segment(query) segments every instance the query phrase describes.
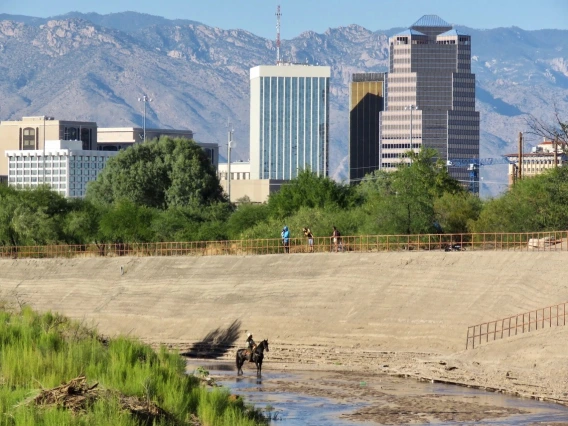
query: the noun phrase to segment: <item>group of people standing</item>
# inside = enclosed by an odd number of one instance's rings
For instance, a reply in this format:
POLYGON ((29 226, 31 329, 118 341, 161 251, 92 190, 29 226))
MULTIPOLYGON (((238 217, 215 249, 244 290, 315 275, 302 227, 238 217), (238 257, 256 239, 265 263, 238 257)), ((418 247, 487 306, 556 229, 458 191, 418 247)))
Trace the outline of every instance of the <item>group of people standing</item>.
MULTIPOLYGON (((330 238, 334 248, 336 252, 343 251, 343 248, 340 231, 334 225, 332 234, 330 238)), ((289 253, 290 245, 290 232, 287 226, 284 226, 281 233, 282 243, 284 247, 285 253, 289 253)), ((308 226, 302 229, 304 235, 307 239, 309 253, 314 251, 314 235, 308 226)))

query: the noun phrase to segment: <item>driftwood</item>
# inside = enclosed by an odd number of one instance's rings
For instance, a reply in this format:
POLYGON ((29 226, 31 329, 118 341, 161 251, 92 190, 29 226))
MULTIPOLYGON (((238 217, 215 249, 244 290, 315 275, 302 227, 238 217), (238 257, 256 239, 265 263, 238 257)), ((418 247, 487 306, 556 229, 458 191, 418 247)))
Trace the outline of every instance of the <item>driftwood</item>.
MULTIPOLYGON (((89 385, 85 376, 80 376, 57 387, 50 389, 42 390, 39 395, 33 398, 32 402, 39 406, 55 406, 66 409, 78 414, 87 410, 87 408, 100 398, 105 398, 117 397, 120 404, 123 409, 128 411, 138 420, 141 425, 151 425, 161 420, 169 421, 170 424, 179 424, 172 415, 161 408, 152 402, 135 396, 126 396, 113 391, 100 389, 97 383, 89 385)), ((191 425, 200 425, 199 421, 195 416, 191 416, 188 423, 184 423, 191 425)))
POLYGON ((85 376, 81 376, 52 389, 42 390, 39 395, 35 397, 33 401, 37 405, 56 405, 75 412, 83 411, 99 397, 100 391, 97 383, 91 386, 88 385, 85 376))

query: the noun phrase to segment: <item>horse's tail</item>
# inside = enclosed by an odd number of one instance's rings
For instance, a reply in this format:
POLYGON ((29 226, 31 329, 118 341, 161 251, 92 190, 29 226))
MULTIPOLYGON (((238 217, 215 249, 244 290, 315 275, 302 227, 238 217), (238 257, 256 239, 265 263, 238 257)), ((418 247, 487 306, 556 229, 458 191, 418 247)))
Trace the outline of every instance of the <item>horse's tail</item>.
POLYGON ((240 356, 239 351, 238 349, 236 352, 236 366, 238 370, 239 367, 239 360, 240 356))

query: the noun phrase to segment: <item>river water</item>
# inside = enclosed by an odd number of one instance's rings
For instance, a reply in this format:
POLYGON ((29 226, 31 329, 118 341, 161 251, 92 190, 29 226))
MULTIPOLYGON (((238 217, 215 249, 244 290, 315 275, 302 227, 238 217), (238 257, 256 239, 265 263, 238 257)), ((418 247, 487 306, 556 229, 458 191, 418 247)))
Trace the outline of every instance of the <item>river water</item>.
POLYGON ((245 365, 244 376, 237 377, 234 366, 226 362, 191 359, 188 364, 189 373, 198 367, 206 368, 217 383, 229 389, 272 417, 271 424, 286 426, 341 426, 393 424, 480 425, 543 425, 568 421, 568 408, 559 405, 466 388, 435 383, 426 383, 383 375, 332 371, 290 371, 264 366, 262 378, 257 380, 255 368, 245 365))

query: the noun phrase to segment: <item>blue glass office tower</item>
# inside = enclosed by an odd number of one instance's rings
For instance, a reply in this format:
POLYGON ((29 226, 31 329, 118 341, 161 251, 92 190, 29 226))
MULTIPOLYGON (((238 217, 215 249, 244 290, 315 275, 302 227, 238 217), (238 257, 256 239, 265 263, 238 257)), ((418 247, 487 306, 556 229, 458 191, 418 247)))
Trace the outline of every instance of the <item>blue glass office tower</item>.
POLYGON ((329 140, 329 89, 330 67, 282 64, 277 66, 259 66, 251 69, 250 130, 250 162, 251 168, 250 179, 289 180, 295 178, 300 170, 309 168, 320 176, 328 176, 329 140))

